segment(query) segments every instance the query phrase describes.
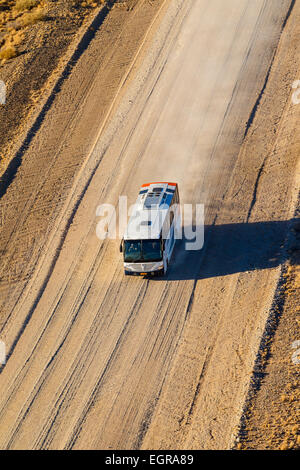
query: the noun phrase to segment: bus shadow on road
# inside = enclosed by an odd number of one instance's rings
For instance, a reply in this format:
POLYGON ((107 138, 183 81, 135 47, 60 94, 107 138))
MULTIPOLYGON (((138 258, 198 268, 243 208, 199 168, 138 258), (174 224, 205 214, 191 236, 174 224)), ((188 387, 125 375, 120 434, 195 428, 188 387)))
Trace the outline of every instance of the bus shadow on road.
POLYGON ((241 272, 272 268, 278 266, 284 259, 283 246, 288 230, 288 226, 291 222, 296 223, 300 219, 294 219, 290 221, 277 221, 250 223, 242 223, 205 226, 204 231, 204 246, 200 251, 185 250, 186 240, 177 240, 172 259, 167 275, 162 279, 170 281, 187 280, 194 280, 228 275, 241 272))

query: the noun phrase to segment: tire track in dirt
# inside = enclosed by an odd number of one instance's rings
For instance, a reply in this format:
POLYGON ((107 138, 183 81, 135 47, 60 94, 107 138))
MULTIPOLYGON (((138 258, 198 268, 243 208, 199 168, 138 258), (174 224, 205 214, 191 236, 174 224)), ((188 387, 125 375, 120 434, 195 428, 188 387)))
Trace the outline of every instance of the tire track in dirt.
MULTIPOLYGON (((2 286, 3 292, 2 299, 13 297, 7 295, 7 279, 9 282, 10 288, 15 286, 17 289, 21 286, 21 295, 30 274, 36 265, 36 260, 42 253, 42 247, 43 243, 49 236, 49 228, 51 228, 51 217, 49 218, 51 211, 61 209, 65 198, 59 191, 63 189, 66 193, 66 179, 69 180, 68 160, 68 156, 64 157, 60 154, 59 159, 65 158, 65 165, 55 164, 59 168, 54 169, 51 161, 50 166, 46 166, 48 175, 51 167, 53 169, 48 180, 40 185, 37 182, 31 198, 29 191, 29 198, 26 194, 21 198, 15 196, 15 192, 11 191, 11 196, 7 199, 2 197, 1 204, 2 208, 6 208, 10 207, 10 211, 14 214, 8 219, 7 215, 2 221, 2 235, 1 239, 2 259, 2 286), (31 253, 31 258, 27 259, 27 263, 32 268, 29 273, 23 260, 18 269, 18 260, 15 259, 17 254, 16 250, 9 249, 13 244, 14 239, 19 246, 24 246, 24 251, 27 255, 31 253), (30 209, 33 216, 28 215, 22 202, 28 204, 28 200, 32 200, 32 196, 36 203, 37 207, 31 208, 27 205, 28 210, 30 209), (14 274, 15 279, 14 284, 12 278, 8 272, 11 266, 15 269, 14 274), (37 199, 36 193, 38 189, 40 195, 37 199), (41 227, 38 229, 38 221, 40 221, 41 227), (44 188, 44 193, 41 193, 41 188, 44 188), (36 240, 39 235, 41 240, 36 240), (62 173, 66 173, 63 178, 62 173), (18 280, 20 285, 16 285, 18 280), (25 216, 27 218, 25 224, 25 216), (18 274, 21 269, 23 271, 18 274), (63 187, 60 187, 62 182, 63 187), (22 282, 24 279, 24 285, 22 282)), ((88 77, 93 77, 95 82, 95 75, 92 71, 98 69, 101 63, 99 74, 101 77, 101 66, 105 68, 107 62, 112 53, 111 50, 105 51, 97 58, 98 62, 94 61, 88 77), (105 57, 105 52, 108 56, 103 63, 102 57, 105 57)), ((20 169, 20 177, 18 183, 16 180, 16 186, 21 188, 23 192, 26 182, 31 180, 35 173, 34 167, 40 165, 42 170, 42 166, 40 160, 37 165, 33 158, 34 152, 31 152, 31 156, 32 162, 29 161, 33 168, 29 170, 29 174, 25 179, 23 173, 20 169)), ((53 113, 54 117, 50 115, 47 124, 50 135, 53 127, 52 122, 58 129, 58 116, 62 116, 64 121, 65 111, 56 113, 56 101, 53 105, 54 109, 53 113)), ((128 22, 125 14, 125 20, 123 19, 125 25, 119 33, 117 28, 117 38, 114 43, 116 52, 121 41, 123 44, 122 33, 124 36, 124 29, 128 26, 128 34, 130 34, 129 28, 130 20, 128 22)), ((138 19, 142 23, 146 17, 146 25, 148 20, 153 14, 153 9, 145 7, 145 13, 138 19)), ((123 69, 119 67, 120 55, 123 55, 120 49, 119 54, 115 54, 115 64, 111 63, 111 72, 116 64, 119 69, 118 76, 123 69)), ((86 61, 78 65, 79 71, 73 70, 74 80, 75 82, 82 72, 81 67, 87 67, 86 61)), ((115 18, 112 19, 112 25, 114 20, 118 25, 122 19, 122 12, 114 12, 115 18)), ((105 24, 103 33, 101 32, 99 39, 94 39, 100 42, 107 40, 105 36, 107 33, 105 24)), ((9 317, 9 309, 8 305, 3 305, 2 312, 2 316, 9 317)), ((132 49, 127 46, 127 56, 135 52, 136 43, 132 42, 132 49)), ((109 100, 112 92, 116 91, 110 85, 107 94, 107 104, 111 104, 109 100)), ((47 143, 48 149, 43 152, 51 154, 51 138, 47 143)), ((86 88, 89 92, 90 100, 93 91, 89 83, 86 88)), ((64 148, 66 148, 66 139, 62 136, 60 139, 63 143, 64 148)), ((79 165, 79 160, 77 164, 72 164, 72 173, 79 165)), ((133 18, 131 28, 135 21, 136 9, 132 14, 133 18)), ((107 109, 105 102, 102 110, 104 116, 107 109)), ((68 101, 68 110, 73 103, 74 99, 68 101)), ((124 65, 127 66, 125 55, 122 59, 124 65)), ((40 142, 36 143, 36 147, 44 143, 40 138, 40 142)), ((91 50, 90 55, 93 58, 95 51, 91 50)), ((96 87, 101 89, 102 83, 100 82, 96 87)), ((105 76, 100 78, 108 79, 108 72, 105 76)), ((84 89, 81 83, 81 89, 84 95, 84 89)), ((74 108, 78 114, 78 108, 76 105, 74 108)), ((84 149, 81 144, 83 154, 85 158, 84 149)), ((75 156, 78 157, 78 152, 76 149, 75 156)), ((32 185, 30 181, 29 190, 31 190, 32 185)), ((84 104, 85 100, 83 99, 79 101, 84 104)), ((92 47, 97 48, 97 42, 92 47)), ((72 107, 68 112, 72 114, 72 107)), ((39 157, 40 150, 37 148, 39 157)), ((142 28, 139 33, 144 32, 142 28)), ((15 304, 11 305, 13 309, 15 304)), ((139 37, 137 36, 137 44, 139 37)), ((65 126, 65 121, 62 125, 65 126)), ((71 158, 74 159, 74 154, 71 158)), ((21 254, 19 259, 22 259, 21 254)), ((68 97, 68 90, 66 94, 68 97)), ((79 98, 77 92, 77 99, 79 98)))

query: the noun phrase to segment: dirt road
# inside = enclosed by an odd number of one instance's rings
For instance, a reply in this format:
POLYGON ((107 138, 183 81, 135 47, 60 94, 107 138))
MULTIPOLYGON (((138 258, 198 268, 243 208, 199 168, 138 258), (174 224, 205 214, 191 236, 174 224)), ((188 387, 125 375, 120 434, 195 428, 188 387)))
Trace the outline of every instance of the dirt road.
MULTIPOLYGON (((72 75, 66 82, 27 151, 28 155, 38 154, 45 159, 50 148, 57 146, 61 173, 75 164, 76 152, 87 151, 86 158, 50 226, 40 234, 43 241, 27 261, 31 267, 25 283, 5 286, 3 308, 6 313, 0 334, 7 347, 8 360, 0 375, 0 448, 95 448, 99 449, 166 448, 230 448, 238 424, 258 346, 279 274, 280 256, 277 250, 284 240, 286 226, 293 208, 292 185, 286 187, 282 197, 286 203, 283 210, 262 215, 259 196, 260 154, 254 155, 250 170, 239 164, 241 146, 251 127, 291 4, 289 0, 210 0, 164 2, 154 19, 153 28, 144 41, 106 124, 98 116, 103 100, 97 77, 83 82, 85 87, 77 97, 77 88, 70 94, 72 75), (119 195, 128 195, 129 203, 134 202, 139 185, 150 180, 173 180, 179 183, 182 203, 205 203, 206 237, 204 251, 184 253, 179 245, 176 258, 166 279, 158 281, 124 277, 117 240, 99 240, 96 235, 96 208, 103 202, 117 205, 119 195), (68 108, 70 97, 73 114, 70 120, 68 108), (64 133, 58 133, 64 123, 64 133)), ((18 245, 18 234, 22 232, 25 218, 36 224, 33 209, 28 202, 7 242, 11 249, 27 249, 18 245)), ((31 176, 29 159, 25 157, 18 174, 2 200, 13 196, 31 176)), ((269 186, 269 198, 276 193, 276 187, 269 186)), ((46 186, 48 174, 38 183, 46 186)))

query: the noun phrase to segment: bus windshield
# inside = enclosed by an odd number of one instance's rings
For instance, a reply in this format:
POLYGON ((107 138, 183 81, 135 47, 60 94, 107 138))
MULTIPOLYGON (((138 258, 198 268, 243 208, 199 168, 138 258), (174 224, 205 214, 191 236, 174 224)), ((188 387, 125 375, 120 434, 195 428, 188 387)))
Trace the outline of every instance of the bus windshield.
POLYGON ((159 240, 124 240, 124 262, 150 262, 161 261, 162 257, 161 244, 159 240))

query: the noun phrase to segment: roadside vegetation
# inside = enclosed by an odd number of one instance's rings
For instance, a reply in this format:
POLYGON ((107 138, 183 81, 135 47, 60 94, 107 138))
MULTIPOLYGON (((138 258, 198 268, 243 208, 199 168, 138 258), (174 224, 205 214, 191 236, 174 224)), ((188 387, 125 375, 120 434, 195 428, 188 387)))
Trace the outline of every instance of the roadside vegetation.
POLYGON ((1 66, 8 60, 16 57, 19 53, 19 49, 26 37, 25 33, 27 27, 38 22, 46 18, 46 3, 48 2, 37 0, 18 0, 14 1, 0 0, 0 54, 1 66))
MULTIPOLYGON (((37 23, 44 21, 55 23, 55 18, 49 14, 51 7, 58 5, 63 2, 50 0, 17 0, 13 1, 7 0, 0 0, 0 66, 5 64, 5 62, 16 57, 24 52, 24 48, 26 48, 26 42, 30 28, 37 23)), ((64 0, 63 8, 66 13, 66 18, 69 16, 75 16, 84 18, 90 10, 105 4, 107 0, 88 0, 84 1, 78 0, 64 0)))
POLYGON ((6 96, 5 105, 0 104, 0 126, 1 130, 0 149, 0 178, 5 170, 7 163, 15 152, 15 144, 24 131, 27 122, 40 100, 51 88, 61 70, 65 55, 77 36, 81 28, 99 8, 105 5, 114 6, 115 2, 126 7, 132 0, 124 2, 119 0, 85 0, 0 0, 0 81, 5 83, 6 89, 6 96))

